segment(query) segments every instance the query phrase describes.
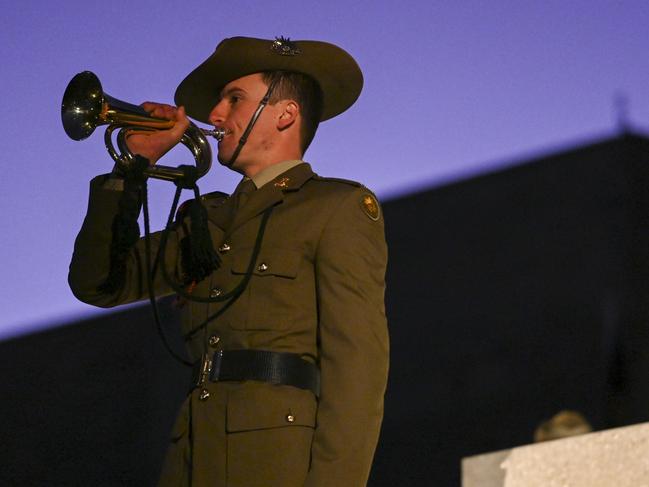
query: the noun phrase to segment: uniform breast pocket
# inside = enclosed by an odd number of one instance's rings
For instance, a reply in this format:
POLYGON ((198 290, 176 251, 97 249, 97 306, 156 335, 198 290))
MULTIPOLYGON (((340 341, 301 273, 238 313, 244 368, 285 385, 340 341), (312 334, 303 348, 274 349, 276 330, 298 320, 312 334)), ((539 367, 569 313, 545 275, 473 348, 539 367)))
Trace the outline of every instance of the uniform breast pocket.
MULTIPOLYGON (((252 275, 244 292, 246 307, 246 319, 231 322, 231 326, 236 329, 257 330, 286 330, 296 318, 300 308, 299 300, 300 280, 300 267, 303 261, 302 253, 293 249, 274 249, 262 250, 252 266, 252 275)), ((245 252, 233 257, 232 273, 240 278, 244 277, 250 265, 250 254, 245 252)))

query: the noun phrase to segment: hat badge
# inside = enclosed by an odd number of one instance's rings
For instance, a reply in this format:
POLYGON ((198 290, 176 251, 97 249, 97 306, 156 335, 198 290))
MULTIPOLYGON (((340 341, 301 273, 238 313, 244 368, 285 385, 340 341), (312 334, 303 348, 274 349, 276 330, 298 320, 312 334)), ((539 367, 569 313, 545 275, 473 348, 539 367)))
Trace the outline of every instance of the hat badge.
POLYGON ((288 38, 281 36, 275 38, 271 45, 271 49, 277 53, 284 56, 293 56, 301 54, 301 50, 297 47, 295 43, 288 38))

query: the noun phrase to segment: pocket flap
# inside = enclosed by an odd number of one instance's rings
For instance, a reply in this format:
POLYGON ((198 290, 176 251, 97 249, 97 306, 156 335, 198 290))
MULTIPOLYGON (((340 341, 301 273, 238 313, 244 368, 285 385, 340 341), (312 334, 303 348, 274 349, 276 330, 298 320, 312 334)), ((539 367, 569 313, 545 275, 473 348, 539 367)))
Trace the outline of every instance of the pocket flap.
MULTIPOLYGON (((291 278, 296 278, 301 258, 301 253, 295 250, 274 248, 275 249, 262 249, 253 268, 254 275, 262 276, 266 276, 270 275, 291 278)), ((250 264, 251 252, 237 252, 237 254, 232 256, 232 272, 235 274, 244 274, 250 264)))
POLYGON ((302 426, 315 427, 317 404, 315 397, 311 392, 290 386, 276 385, 254 382, 246 382, 228 394, 227 415, 227 432, 236 432, 292 426, 302 426))

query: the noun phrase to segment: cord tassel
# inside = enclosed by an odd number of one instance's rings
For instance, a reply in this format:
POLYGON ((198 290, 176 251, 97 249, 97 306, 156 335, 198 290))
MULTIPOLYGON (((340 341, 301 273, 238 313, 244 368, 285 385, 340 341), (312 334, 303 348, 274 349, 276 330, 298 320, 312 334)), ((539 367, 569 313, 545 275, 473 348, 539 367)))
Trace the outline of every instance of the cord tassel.
POLYGON ((201 202, 200 196, 190 203, 189 214, 191 222, 191 232, 189 238, 185 238, 181 244, 182 248, 182 253, 186 260, 184 269, 186 277, 186 283, 199 282, 219 268, 221 264, 221 260, 215 249, 209 232, 207 211, 201 202))
POLYGON ((141 187, 146 178, 144 171, 149 165, 149 160, 137 155, 134 163, 123 173, 124 181, 124 190, 121 195, 118 205, 118 211, 112 222, 112 237, 110 245, 110 267, 108 276, 103 283, 98 286, 98 292, 113 294, 123 287, 126 276, 126 260, 131 249, 139 239, 140 235, 139 226, 137 222, 142 202, 141 187))

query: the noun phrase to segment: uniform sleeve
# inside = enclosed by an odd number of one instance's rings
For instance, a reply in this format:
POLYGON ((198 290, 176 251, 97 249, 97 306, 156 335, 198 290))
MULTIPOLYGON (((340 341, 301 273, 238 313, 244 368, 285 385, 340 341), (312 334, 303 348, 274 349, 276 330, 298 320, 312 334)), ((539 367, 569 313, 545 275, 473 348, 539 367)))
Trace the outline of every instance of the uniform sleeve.
POLYGON ((379 434, 383 413, 383 403, 388 371, 389 350, 384 298, 387 255, 382 216, 374 195, 364 188, 359 188, 346 196, 328 223, 319 242, 315 263, 318 295, 321 382, 321 394, 318 408, 316 429, 312 449, 312 464, 305 486, 312 487, 337 486, 353 487, 366 485, 379 434))
MULTIPOLYGON (((134 202, 134 215, 135 235, 122 236, 123 256, 118 274, 111 273, 111 266, 115 267, 115 258, 111 259, 111 252, 115 254, 114 234, 116 230, 116 220, 120 211, 120 200, 126 191, 112 189, 108 176, 98 176, 91 181, 89 202, 86 216, 76 240, 69 270, 68 281, 73 294, 80 300, 86 303, 101 307, 110 307, 147 298, 148 294, 146 271, 144 238, 140 239, 137 218, 140 206, 138 201, 134 202), (117 277, 118 285, 106 285, 110 275, 113 280, 117 277)), ((166 253, 166 265, 172 278, 178 278, 178 231, 169 232, 166 253)), ((158 271, 153 285, 157 296, 172 293, 162 278, 162 273, 158 271)), ((161 232, 151 234, 151 247, 152 259, 156 256, 161 232)), ((137 199, 137 195, 132 193, 125 197, 137 199)))

